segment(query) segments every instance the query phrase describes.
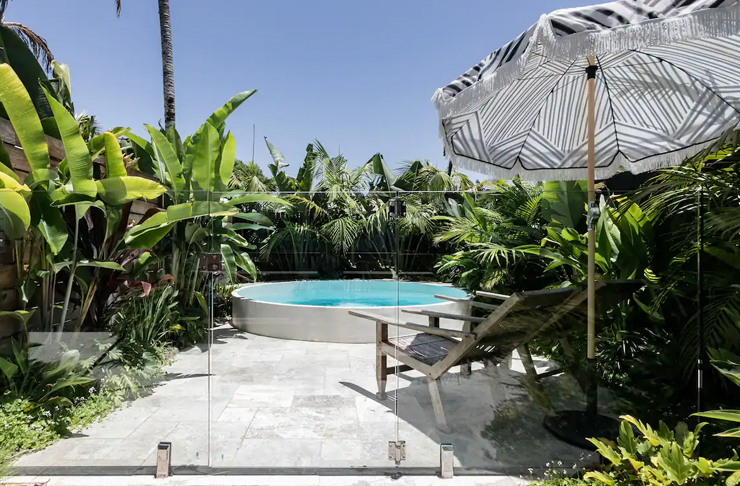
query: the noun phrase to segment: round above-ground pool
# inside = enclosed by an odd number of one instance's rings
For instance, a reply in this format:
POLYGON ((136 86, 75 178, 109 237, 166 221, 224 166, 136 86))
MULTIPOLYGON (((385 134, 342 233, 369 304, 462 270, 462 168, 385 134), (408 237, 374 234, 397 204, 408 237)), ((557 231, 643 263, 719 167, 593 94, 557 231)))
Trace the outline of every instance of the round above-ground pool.
MULTIPOLYGON (((435 298, 435 294, 462 299, 468 298, 466 292, 449 286, 442 285, 384 280, 333 280, 329 281, 307 281, 254 284, 241 287, 232 293, 233 313, 232 326, 257 335, 296 340, 345 343, 373 343, 376 338, 376 327, 372 321, 349 315, 348 311, 353 310, 365 311, 408 322, 427 323, 428 317, 401 312, 402 309, 425 309, 448 313, 463 314, 467 306, 465 302, 453 302, 435 298)), ((442 326, 459 328, 461 323, 457 321, 446 322, 442 319, 442 326)), ((393 334, 397 328, 391 328, 393 334)))

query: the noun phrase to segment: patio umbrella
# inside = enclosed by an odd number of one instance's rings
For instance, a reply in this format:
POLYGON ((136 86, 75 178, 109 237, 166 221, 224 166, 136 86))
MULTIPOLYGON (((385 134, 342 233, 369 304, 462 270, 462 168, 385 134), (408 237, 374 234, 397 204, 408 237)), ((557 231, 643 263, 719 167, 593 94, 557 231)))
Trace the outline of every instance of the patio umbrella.
POLYGON ((604 179, 625 170, 637 173, 678 164, 708 146, 740 122, 740 2, 736 0, 621 0, 599 5, 559 10, 541 17, 536 24, 435 93, 433 99, 440 117, 440 133, 448 157, 457 166, 499 178, 521 177, 526 180, 563 180, 586 179, 588 183, 588 363, 593 363, 595 335, 595 245, 594 230, 596 214, 594 179, 604 179))

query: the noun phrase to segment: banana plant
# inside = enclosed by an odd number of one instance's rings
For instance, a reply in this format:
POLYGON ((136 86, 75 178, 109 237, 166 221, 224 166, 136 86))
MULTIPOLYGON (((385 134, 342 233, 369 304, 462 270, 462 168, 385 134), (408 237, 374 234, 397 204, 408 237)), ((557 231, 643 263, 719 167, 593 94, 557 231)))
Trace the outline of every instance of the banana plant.
MULTIPOLYGON (((615 207, 602 197, 600 201, 600 214, 596 227, 596 255, 595 263, 600 274, 609 278, 620 279, 636 279, 651 278, 650 266, 652 261, 651 251, 654 231, 652 223, 636 203, 626 202, 620 207, 615 207)), ((519 247, 518 251, 538 255, 551 261, 546 270, 550 270, 564 266, 569 267, 576 271, 576 278, 582 278, 587 274, 588 250, 587 235, 573 227, 564 225, 560 221, 577 224, 578 220, 569 213, 561 211, 557 213, 563 220, 557 220, 546 227, 547 234, 540 246, 530 245, 519 247)))
MULTIPOLYGON (((153 198, 162 194, 166 188, 155 182, 139 177, 128 176, 116 135, 120 135, 126 131, 109 132, 86 143, 80 134, 80 129, 74 118, 61 103, 42 86, 42 91, 51 110, 56 130, 60 135, 65 151, 65 159, 60 163, 57 171, 51 170, 49 155, 43 128, 29 95, 15 72, 6 64, 0 64, 0 98, 23 148, 31 170, 24 184, 19 184, 16 173, 6 170, 0 172, 5 230, 9 237, 16 241, 16 255, 25 255, 24 245, 36 246, 39 251, 30 251, 31 259, 28 266, 28 273, 24 275, 22 258, 17 258, 23 301, 27 304, 35 288, 41 287, 47 302, 42 302, 42 310, 48 310, 49 322, 53 321, 56 274, 65 268, 69 275, 59 323, 65 323, 77 267, 105 268, 112 270, 122 270, 121 266, 105 259, 110 255, 98 252, 95 258, 82 258, 78 251, 80 222, 93 208, 105 214, 108 229, 114 229, 121 212, 116 209, 138 198, 153 198), (93 174, 93 159, 104 151, 106 155, 106 173, 103 179, 96 181, 93 174), (65 217, 65 208, 72 208, 74 233, 69 260, 61 257, 62 253, 68 251, 69 234, 65 217)), ((5 169, 13 169, 8 159, 0 154, 5 169)), ((83 301, 90 298, 90 285, 84 285, 88 292, 83 301)))
POLYGON ((0 67, 0 99, 23 149, 30 171, 21 188, 15 185, 18 179, 4 150, 0 155, 3 177, 3 193, 4 231, 13 242, 16 255, 30 254, 38 259, 36 265, 29 265, 28 272, 24 271, 23 262, 17 257, 17 278, 24 284, 20 286, 23 310, 29 304, 32 291, 41 281, 42 295, 41 309, 43 321, 48 322, 50 303, 54 304, 50 294, 52 286, 49 258, 59 254, 67 241, 68 235, 65 221, 60 209, 52 206, 51 194, 57 187, 57 173, 51 170, 50 160, 42 123, 31 98, 23 83, 10 65, 3 63, 0 67), (26 251, 31 248, 39 248, 38 252, 26 251), (21 194, 27 206, 18 198, 21 194))
POLYGON ((198 295, 198 290, 203 288, 205 278, 199 270, 199 254, 212 252, 220 253, 229 279, 233 282, 237 281, 239 268, 256 279, 256 268, 246 251, 251 245, 236 231, 265 229, 271 226, 270 219, 258 214, 240 215, 237 205, 245 201, 284 204, 288 202, 269 194, 253 195, 238 191, 228 191, 236 160, 236 144, 234 136, 225 130, 225 121, 240 105, 256 92, 252 90, 237 94, 212 114, 196 132, 182 140, 176 129, 162 130, 145 124, 150 141, 129 133, 133 153, 139 157, 139 169, 151 171, 167 189, 166 193, 170 204, 165 210, 152 215, 137 227, 129 230, 124 237, 124 244, 134 248, 150 248, 153 240, 158 240, 166 235, 171 249, 168 272, 174 279, 189 305, 198 295), (230 228, 227 219, 231 217, 252 220, 248 223, 239 223, 230 228))

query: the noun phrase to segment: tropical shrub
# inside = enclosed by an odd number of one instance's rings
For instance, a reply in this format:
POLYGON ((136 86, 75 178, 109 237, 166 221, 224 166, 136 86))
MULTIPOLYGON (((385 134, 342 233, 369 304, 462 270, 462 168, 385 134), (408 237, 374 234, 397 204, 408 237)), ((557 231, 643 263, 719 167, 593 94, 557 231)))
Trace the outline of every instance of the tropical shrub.
POLYGON ((11 357, 0 357, 0 391, 7 392, 12 398, 22 398, 28 400, 29 409, 52 405, 66 407, 72 406, 75 393, 78 388, 91 384, 92 380, 87 371, 80 362, 80 353, 76 350, 69 350, 62 353, 58 360, 46 361, 30 358, 28 353, 23 351, 20 347, 13 344, 12 349, 13 353, 11 357))
POLYGON ((226 283, 215 283, 212 287, 213 296, 212 307, 211 311, 215 319, 222 319, 231 316, 232 303, 232 299, 231 295, 233 291, 237 289, 239 286, 226 283))
MULTIPOLYGON (((721 374, 727 378, 734 384, 740 386, 740 357, 732 353, 725 350, 710 350, 710 355, 712 364, 721 374)), ((728 409, 694 413, 698 417, 708 418, 725 421, 733 423, 740 423, 740 410, 728 409)), ((734 438, 740 438, 740 428, 734 428, 715 434, 717 437, 734 438)))
POLYGON ((154 348, 159 344, 176 341, 178 334, 184 331, 177 308, 178 304, 178 293, 173 286, 168 285, 161 288, 156 288, 144 296, 128 296, 116 305, 114 314, 110 319, 111 332, 120 338, 136 343, 146 349, 154 348))
POLYGON ((331 156, 318 141, 308 145, 303 162, 295 178, 283 171, 286 165, 284 155, 267 140, 266 143, 274 161, 269 165, 270 179, 252 165, 236 173, 233 187, 248 187, 257 191, 274 189, 293 204, 290 208, 275 208, 268 205, 247 205, 242 207, 242 213, 265 212, 275 223, 275 231, 251 234, 250 242, 260 247, 258 257, 260 270, 286 272, 317 271, 322 278, 341 278, 347 273, 377 275, 382 272, 390 276, 403 276, 407 273, 414 273, 414 278, 420 278, 420 274, 429 273, 439 255, 446 253, 448 245, 432 242, 439 223, 433 219, 445 209, 446 192, 472 188, 472 184, 465 176, 455 171, 450 174, 439 170, 428 162, 416 161, 401 167, 395 173, 386 165, 380 153, 356 169, 349 169, 347 160, 340 155, 331 156), (393 216, 390 210, 392 200, 405 206, 405 213, 393 216))
POLYGON ((444 277, 469 290, 484 289, 497 289, 501 291, 515 291, 541 289, 565 277, 556 273, 546 275, 545 270, 545 260, 520 252, 517 248, 540 241, 545 235, 542 207, 543 190, 541 185, 530 185, 516 179, 512 181, 495 181, 479 187, 481 193, 461 194, 462 204, 451 198, 447 202, 447 216, 438 216, 433 219, 444 222, 434 239, 436 243, 450 242, 458 250, 454 253, 443 257, 436 266, 438 272, 444 277))
MULTIPOLYGON (((161 263, 178 292, 185 330, 196 331, 193 318, 204 316, 206 286, 210 283, 210 276, 201 270, 201 258, 203 254, 213 253, 221 255, 226 277, 232 283, 247 279, 254 280, 257 275, 256 268, 247 251, 253 246, 238 232, 266 230, 272 225, 270 219, 259 213, 239 214, 237 205, 266 202, 276 205, 288 205, 286 201, 268 194, 253 194, 236 191, 227 192, 236 162, 235 156, 236 144, 234 135, 225 132, 225 122, 228 116, 256 91, 252 90, 237 94, 222 107, 213 113, 197 131, 183 140, 174 127, 162 131, 150 126, 146 126, 151 142, 129 133, 130 144, 126 151, 138 159, 137 168, 156 177, 167 187, 166 196, 171 204, 165 210, 151 215, 125 234, 123 240, 129 246, 142 249, 150 248, 161 239, 160 248, 166 249, 167 255, 163 258, 149 260, 148 264, 161 263), (232 224, 227 218, 240 218, 248 222, 232 224)), ((190 333, 189 341, 196 339, 198 335, 190 333)))
POLYGON ((714 461, 701 457, 694 457, 699 443, 699 432, 706 423, 699 423, 692 432, 685 423, 680 422, 673 431, 661 421, 657 430, 631 416, 623 416, 617 443, 604 439, 589 439, 596 447, 600 455, 609 462, 605 471, 592 471, 585 474, 584 478, 594 483, 610 486, 642 484, 659 485, 695 485, 724 484, 726 473, 734 473, 726 479, 728 485, 736 485, 740 479, 740 465, 736 453, 733 458, 714 461), (635 428, 641 436, 635 436, 635 428))
POLYGON ((97 390, 91 387, 77 397, 73 406, 65 407, 55 404, 36 407, 26 399, 11 397, 9 391, 0 397, 0 443, 3 447, 0 451, 0 473, 5 465, 22 453, 43 449, 60 439, 80 430, 117 409, 120 405, 120 401, 116 400, 114 395, 103 389, 97 390))
POLYGON ((165 188, 153 181, 128 175, 117 139, 126 130, 117 130, 94 137, 87 144, 81 136, 79 125, 65 107, 46 90, 42 90, 65 149, 66 157, 57 170, 52 171, 43 128, 29 95, 19 78, 9 65, 0 63, 0 99, 24 150, 31 172, 26 181, 29 185, 20 183, 6 154, 0 154, 0 197, 5 215, 3 231, 14 244, 17 255, 30 255, 31 260, 26 267, 19 262, 17 271, 23 307, 37 303, 44 327, 49 331, 57 321, 59 332, 64 329, 75 283, 79 290, 81 312, 75 328, 80 330, 102 277, 101 270, 123 270, 109 250, 118 242, 114 236, 121 223, 121 207, 138 198, 156 197, 164 192, 165 188), (85 255, 81 246, 80 221, 85 217, 91 218, 94 211, 104 215, 98 228, 103 234, 102 240, 109 245, 102 248, 93 247, 85 255), (104 151, 106 159, 106 173, 104 178, 95 180, 92 160, 104 151), (56 285, 63 275, 64 289, 60 315, 56 320, 56 285), (37 292, 42 299, 39 303, 33 298, 37 292))

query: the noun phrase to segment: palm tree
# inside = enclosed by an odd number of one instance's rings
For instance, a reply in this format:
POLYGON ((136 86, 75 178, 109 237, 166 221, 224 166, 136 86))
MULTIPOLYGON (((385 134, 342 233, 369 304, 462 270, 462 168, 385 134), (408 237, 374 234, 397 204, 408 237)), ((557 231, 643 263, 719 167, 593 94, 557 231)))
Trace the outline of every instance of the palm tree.
POLYGON ((436 267, 439 273, 470 289, 505 289, 514 291, 538 289, 550 283, 544 273, 547 263, 543 258, 527 255, 517 249, 523 245, 539 243, 545 235, 541 204, 543 189, 542 185, 527 184, 518 179, 511 181, 490 181, 479 186, 477 193, 463 193, 461 204, 452 199, 448 201, 447 211, 449 215, 434 218, 444 224, 434 239, 438 243, 446 242, 454 245, 458 251, 442 258, 436 267))
POLYGON ((36 33, 27 26, 17 22, 5 21, 5 15, 10 0, 0 0, 0 24, 10 29, 29 47, 44 69, 48 71, 51 67, 54 57, 45 39, 36 33))
POLYGON ((245 163, 237 159, 229 183, 229 188, 250 192, 275 192, 276 186, 273 180, 265 176, 261 168, 252 161, 245 163))
MULTIPOLYGON (((740 349, 740 330, 738 324, 740 313, 740 287, 737 283, 737 273, 740 269, 740 132, 734 131, 715 145, 687 161, 686 165, 662 170, 631 198, 642 203, 646 213, 662 231, 662 251, 656 252, 671 258, 663 263, 664 271, 656 283, 660 291, 652 306, 668 316, 676 307, 676 302, 681 302, 690 318, 684 320, 681 335, 681 345, 688 365, 687 375, 694 370, 696 348, 701 341, 706 349, 721 347, 737 353, 740 349), (700 289, 703 300, 696 298, 700 289)), ((665 322, 678 321, 667 316, 665 322)))
MULTIPOLYGON (((163 78, 164 110, 164 121, 166 130, 175 125, 175 102, 174 69, 172 39, 170 15, 169 0, 158 0, 160 27, 160 34, 162 54, 163 78)), ((116 10, 118 16, 120 16, 122 4, 121 0, 115 0, 116 10)))

